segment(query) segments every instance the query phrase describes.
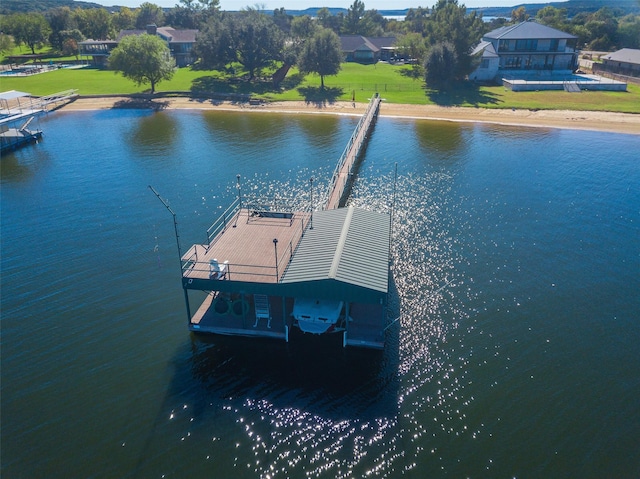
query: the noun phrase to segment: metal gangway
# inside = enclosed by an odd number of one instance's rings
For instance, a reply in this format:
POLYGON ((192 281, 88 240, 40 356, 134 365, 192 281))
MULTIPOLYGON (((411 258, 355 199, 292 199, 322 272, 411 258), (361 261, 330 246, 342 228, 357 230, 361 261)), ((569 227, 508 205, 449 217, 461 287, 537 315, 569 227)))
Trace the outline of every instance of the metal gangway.
POLYGON ((360 119, 343 152, 339 159, 330 181, 327 193, 327 200, 323 208, 325 210, 334 209, 342 206, 346 194, 351 183, 351 179, 354 166, 362 151, 366 144, 370 131, 375 123, 379 110, 381 99, 377 92, 371 99, 364 114, 360 119))

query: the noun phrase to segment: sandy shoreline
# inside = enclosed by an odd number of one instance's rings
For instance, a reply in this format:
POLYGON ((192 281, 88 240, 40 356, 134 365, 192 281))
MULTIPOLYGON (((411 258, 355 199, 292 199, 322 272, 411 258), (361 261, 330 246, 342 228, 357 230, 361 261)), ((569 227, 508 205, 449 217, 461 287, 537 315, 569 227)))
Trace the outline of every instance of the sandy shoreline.
MULTIPOLYGON (((619 113, 560 110, 522 110, 451 107, 442 107, 431 105, 411 105, 391 104, 382 102, 380 113, 380 117, 390 117, 465 122, 479 122, 505 125, 588 130, 640 135, 640 115, 619 113)), ((207 100, 180 97, 176 98, 159 98, 152 100, 159 109, 188 109, 203 110, 271 112, 293 114, 328 114, 359 115, 363 113, 366 107, 366 103, 356 103, 355 107, 351 102, 338 102, 319 105, 302 101, 286 101, 251 105, 226 101, 207 100)), ((102 109, 144 107, 144 102, 124 97, 79 98, 62 107, 60 111, 98 110, 102 109)))

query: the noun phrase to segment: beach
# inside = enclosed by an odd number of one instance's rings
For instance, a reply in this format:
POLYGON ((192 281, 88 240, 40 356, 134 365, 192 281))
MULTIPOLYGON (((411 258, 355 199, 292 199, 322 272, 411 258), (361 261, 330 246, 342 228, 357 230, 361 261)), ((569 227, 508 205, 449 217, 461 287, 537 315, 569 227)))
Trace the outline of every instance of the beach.
MULTIPOLYGON (((380 116, 400 118, 463 122, 477 122, 504 125, 533 127, 556 128, 611 132, 640 135, 640 115, 611 112, 594 111, 499 109, 459 107, 444 107, 432 105, 411 105, 387 103, 383 101, 380 110, 380 116)), ((143 100, 126 97, 80 97, 60 109, 66 111, 110 109, 115 108, 153 108, 165 110, 180 109, 231 111, 249 111, 294 114, 320 114, 361 115, 367 107, 367 103, 335 102, 318 103, 301 101, 264 102, 255 104, 183 97, 159 97, 153 100, 143 100)))

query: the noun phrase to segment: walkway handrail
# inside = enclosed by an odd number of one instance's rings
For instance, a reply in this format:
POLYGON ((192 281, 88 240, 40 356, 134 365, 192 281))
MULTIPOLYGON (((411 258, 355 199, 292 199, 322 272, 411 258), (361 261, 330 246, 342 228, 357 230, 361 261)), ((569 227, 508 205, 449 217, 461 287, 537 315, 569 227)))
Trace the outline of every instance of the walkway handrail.
MULTIPOLYGON (((364 113, 361 117, 341 155, 333 172, 327 191, 327 202, 325 205, 325 209, 326 209, 331 198, 333 192, 336 188, 340 173, 344 164, 352 150, 355 142, 363 126, 368 127, 370 125, 372 117, 376 114, 380 101, 379 93, 375 93, 372 97, 364 113)), ((358 149, 361 145, 357 145, 358 149)))

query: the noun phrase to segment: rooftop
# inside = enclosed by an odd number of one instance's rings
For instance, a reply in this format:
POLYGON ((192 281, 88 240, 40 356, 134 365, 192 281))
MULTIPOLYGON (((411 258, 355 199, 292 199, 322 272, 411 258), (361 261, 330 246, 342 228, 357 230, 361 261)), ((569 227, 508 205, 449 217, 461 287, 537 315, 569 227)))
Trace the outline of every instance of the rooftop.
POLYGON ((517 40, 528 39, 576 39, 577 37, 559 30, 540 24, 534 21, 526 21, 515 25, 505 26, 484 34, 483 39, 517 40))
POLYGON ((607 55, 603 57, 604 60, 613 61, 636 64, 640 64, 640 50, 637 49, 624 48, 613 53, 607 55))

